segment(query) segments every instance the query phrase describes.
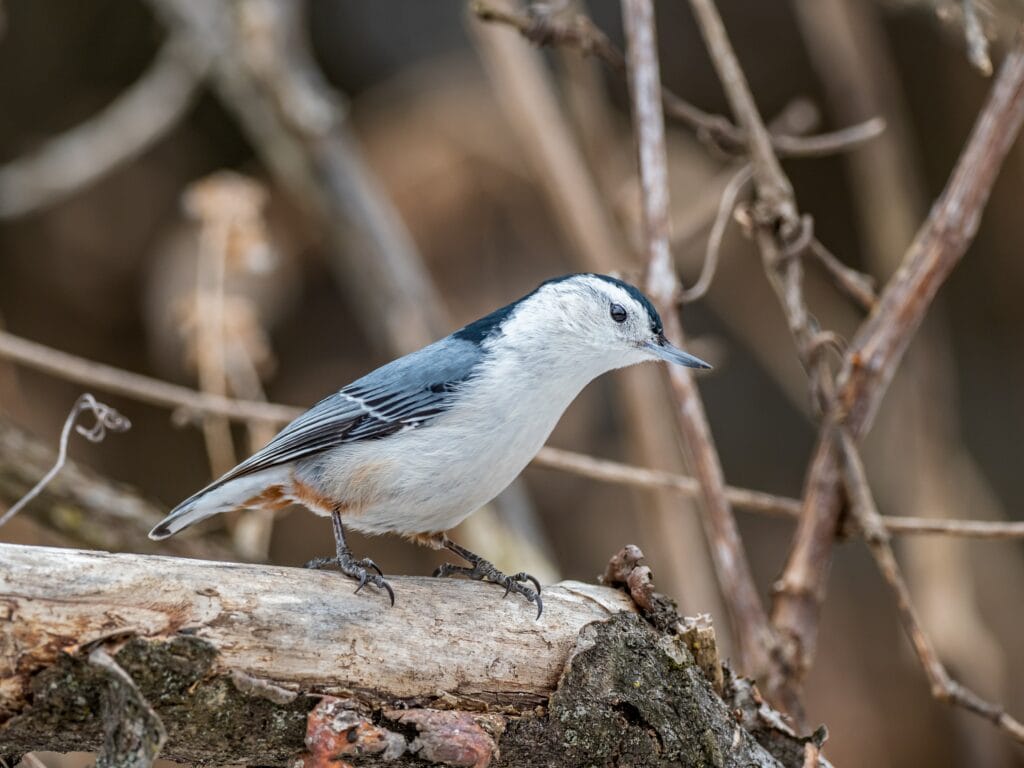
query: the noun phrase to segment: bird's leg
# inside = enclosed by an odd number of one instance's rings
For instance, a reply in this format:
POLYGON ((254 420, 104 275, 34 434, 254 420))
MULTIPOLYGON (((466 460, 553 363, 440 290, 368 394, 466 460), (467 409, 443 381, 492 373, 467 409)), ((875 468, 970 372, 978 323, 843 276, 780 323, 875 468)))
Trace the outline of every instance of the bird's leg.
POLYGON ((313 569, 317 569, 336 564, 341 572, 359 582, 355 591, 358 592, 368 583, 386 591, 393 607, 395 600, 393 588, 384 580, 382 572, 378 565, 370 558, 355 559, 346 543, 340 509, 335 508, 331 514, 334 533, 336 541, 336 556, 316 558, 308 562, 305 567, 313 569), (377 572, 372 574, 370 570, 377 572))
POLYGON ((524 572, 520 572, 511 576, 503 573, 487 560, 444 537, 442 545, 472 565, 469 567, 458 566, 448 563, 443 564, 434 571, 434 577, 444 577, 454 575, 464 576, 471 579, 491 582, 505 587, 505 596, 512 592, 522 595, 530 602, 535 603, 538 609, 537 618, 540 618, 543 608, 543 603, 540 596, 541 586, 536 578, 524 572), (531 582, 535 589, 528 586, 522 582, 531 582))

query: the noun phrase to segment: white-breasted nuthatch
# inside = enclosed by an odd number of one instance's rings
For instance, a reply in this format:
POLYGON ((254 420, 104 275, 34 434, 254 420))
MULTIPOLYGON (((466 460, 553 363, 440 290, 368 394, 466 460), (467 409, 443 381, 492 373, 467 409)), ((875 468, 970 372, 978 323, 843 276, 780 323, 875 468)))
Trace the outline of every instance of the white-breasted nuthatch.
POLYGON ((545 443, 562 414, 586 384, 605 372, 653 359, 698 368, 711 366, 668 343, 657 310, 638 288, 615 278, 596 274, 573 274, 549 280, 526 296, 428 346, 385 365, 331 395, 291 422, 266 447, 178 506, 149 535, 160 540, 210 516, 239 508, 281 509, 295 502, 333 520, 337 556, 311 562, 311 568, 335 563, 349 577, 385 589, 394 603, 394 592, 373 560, 354 558, 344 540, 345 527, 371 534, 396 533, 438 549, 446 548, 471 564, 467 567, 444 564, 434 575, 459 575, 494 582, 522 595, 542 609, 539 583, 527 574, 504 575, 487 561, 449 540, 445 533, 489 501, 511 483, 545 443))

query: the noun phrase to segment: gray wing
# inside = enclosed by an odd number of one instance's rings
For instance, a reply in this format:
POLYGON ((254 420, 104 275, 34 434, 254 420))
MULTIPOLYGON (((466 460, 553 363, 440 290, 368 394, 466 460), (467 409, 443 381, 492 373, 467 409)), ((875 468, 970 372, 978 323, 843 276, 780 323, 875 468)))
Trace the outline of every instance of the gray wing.
POLYGON ((290 423, 266 446, 217 481, 216 486, 241 476, 298 460, 347 443, 384 437, 399 431, 416 428, 429 422, 451 406, 453 392, 469 378, 483 354, 478 344, 452 337, 448 337, 383 366, 324 399, 290 423))

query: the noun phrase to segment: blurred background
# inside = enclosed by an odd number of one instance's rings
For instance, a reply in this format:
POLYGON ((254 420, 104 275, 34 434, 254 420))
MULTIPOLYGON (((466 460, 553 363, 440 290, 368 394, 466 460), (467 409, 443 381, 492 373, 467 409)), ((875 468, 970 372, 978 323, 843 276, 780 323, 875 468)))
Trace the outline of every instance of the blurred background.
MULTIPOLYGON (((625 85, 621 75, 569 50, 535 50, 508 26, 484 25, 458 0, 364 2, 243 0, 224 4, 165 0, 0 0, 0 327, 18 336, 130 371, 238 398, 307 405, 375 367, 519 297, 552 275, 597 269, 640 280, 637 177, 625 85)), ((815 218, 815 233, 844 261, 885 283, 955 162, 991 82, 968 61, 961 25, 941 2, 719 0, 719 8, 763 114, 803 133, 835 129, 881 114, 888 126, 884 136, 848 154, 785 161, 802 208, 815 218)), ((1017 146, 1007 160, 972 249, 944 288, 904 364, 864 450, 883 514, 1021 520, 1019 436, 1024 432, 1024 259, 1024 151, 1017 146)), ((837 765, 1024 765, 1024 752, 985 723, 936 703, 902 633, 891 596, 863 545, 853 538, 838 548, 806 703, 811 722, 829 725, 827 756, 837 765)), ((716 365, 699 383, 729 484, 798 497, 816 433, 803 372, 754 246, 732 226, 709 294, 682 310, 690 349, 716 365)), ((469 520, 454 537, 499 565, 553 579, 593 580, 624 543, 642 547, 660 588, 678 598, 685 613, 710 612, 728 648, 728 631, 693 503, 679 494, 641 491, 535 466, 494 505, 469 520)), ((54 447, 68 408, 85 388, 132 418, 133 430, 96 446, 74 442, 75 460, 169 508, 268 440, 275 429, 177 414, 0 359, 0 418, 54 447)), ((1024 544, 920 537, 900 540, 898 550, 926 626, 954 675, 1019 715, 1024 709, 1024 544)), ((665 470, 682 470, 661 371, 616 372, 586 389, 555 431, 551 445, 665 470)), ((708 230, 736 161, 701 144, 688 127, 669 122, 674 249, 681 280, 690 286, 700 272, 708 230)), ((198 533, 247 558, 297 566, 328 548, 329 523, 293 509, 276 517, 209 521, 198 533)), ((672 90, 710 112, 729 111, 687 4, 661 1, 656 4, 663 79, 672 90)), ((792 524, 738 511, 742 534, 765 599, 786 557, 792 524)), ((352 547, 392 573, 428 574, 440 560, 403 540, 353 538, 352 547)), ((824 325, 849 335, 863 314, 809 266, 807 298, 824 325)), ((28 512, 0 532, 5 541, 90 545, 43 514, 28 512)), ((587 0, 587 14, 621 48, 621 10, 613 0, 587 0)))

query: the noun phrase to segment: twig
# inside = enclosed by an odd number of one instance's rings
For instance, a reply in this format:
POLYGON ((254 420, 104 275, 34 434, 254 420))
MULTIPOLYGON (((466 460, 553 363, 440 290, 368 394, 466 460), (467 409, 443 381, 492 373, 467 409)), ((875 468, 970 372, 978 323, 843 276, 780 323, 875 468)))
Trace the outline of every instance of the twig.
POLYGON ((543 61, 522 41, 490 26, 477 24, 471 27, 472 37, 494 89, 495 95, 513 129, 518 133, 524 150, 565 234, 590 270, 607 273, 622 267, 622 254, 627 250, 588 172, 587 165, 571 129, 561 112, 557 91, 548 80, 543 61))
MULTIPOLYGON (((767 652, 770 636, 767 618, 750 571, 732 512, 724 491, 724 477, 696 385, 688 369, 674 366, 670 368, 670 378, 677 402, 677 418, 695 475, 700 483, 703 495, 700 507, 717 575, 736 635, 740 667, 750 674, 757 674, 768 668, 767 652)), ((669 244, 668 193, 667 164, 653 8, 651 0, 623 0, 622 7, 627 43, 627 71, 637 137, 644 219, 645 249, 648 262, 647 290, 662 312, 668 336, 682 340, 682 328, 676 307, 678 283, 673 267, 669 244)))
POLYGON ((147 0, 172 32, 192 39, 205 55, 213 57, 211 81, 217 94, 234 115, 274 177, 325 233, 338 286, 354 308, 354 316, 371 343, 389 353, 406 353, 430 342, 446 325, 442 303, 408 231, 363 160, 361 149, 347 122, 341 97, 332 90, 313 60, 303 16, 303 4, 285 0, 246 0, 230 3, 190 2, 186 0, 147 0))
MULTIPOLYGON (((537 467, 561 471, 604 482, 626 485, 640 488, 672 490, 689 497, 697 497, 703 494, 697 478, 594 457, 545 445, 532 464, 537 467)), ((797 500, 726 485, 724 491, 729 503, 748 511, 771 516, 795 519, 799 513, 801 503, 797 500)), ((1020 534, 1024 537, 1024 523, 1020 534)))
POLYGON ((71 409, 66 419, 60 436, 58 457, 53 467, 19 500, 10 507, 0 518, 0 527, 6 523, 42 492, 67 462, 68 444, 72 428, 81 436, 94 443, 100 443, 105 437, 108 429, 114 432, 123 432, 128 430, 131 425, 128 419, 106 404, 99 402, 89 393, 81 395, 71 409), (81 414, 90 412, 96 419, 94 425, 88 428, 76 423, 81 414))
POLYGON ((893 552, 890 540, 874 501, 863 464, 854 438, 848 429, 840 428, 837 434, 844 460, 846 482, 854 513, 863 531, 865 540, 883 576, 895 594, 901 620, 931 685, 931 694, 938 700, 962 707, 989 720, 1017 741, 1024 743, 1024 725, 1007 714, 1001 706, 988 702, 950 677, 921 625, 911 599, 910 592, 893 552))
MULTIPOLYGON (((139 553, 160 553, 195 558, 234 562, 239 557, 216 533, 208 532, 201 536, 180 536, 158 543, 148 539, 148 533, 166 514, 167 509, 151 501, 135 490, 105 477, 69 458, 59 473, 55 475, 39 496, 21 514, 55 533, 62 539, 76 546, 107 551, 127 551, 139 553)), ((57 450, 10 422, 0 419, 0 512, 21 498, 56 462, 57 450)))
POLYGON ((813 651, 825 579, 831 560, 832 544, 840 511, 839 458, 830 435, 835 422, 841 420, 857 439, 869 429, 878 406, 905 351, 941 284, 965 253, 977 230, 983 209, 999 169, 1024 120, 1024 44, 1019 40, 1001 67, 988 100, 979 117, 943 193, 939 197, 877 305, 852 342, 839 377, 836 402, 838 410, 825 424, 807 477, 804 510, 780 584, 773 615, 775 626, 789 638, 784 660, 798 680, 808 668, 813 651))
MULTIPOLYGON (((508 24, 536 45, 560 45, 578 49, 582 54, 596 56, 617 73, 626 73, 626 60, 622 53, 590 19, 580 13, 565 19, 556 18, 554 14, 535 9, 529 14, 505 6, 500 7, 484 0, 473 0, 471 9, 481 21, 508 24)), ((833 132, 807 137, 781 134, 771 137, 775 149, 783 156, 821 156, 849 150, 878 136, 884 129, 884 120, 874 118, 863 123, 833 132)), ((693 129, 697 135, 720 149, 733 152, 742 151, 747 142, 744 133, 722 116, 707 113, 663 87, 662 98, 665 114, 693 129)))
MULTIPOLYGON (((197 181, 187 189, 184 196, 185 210, 197 221, 199 226, 194 297, 194 352, 200 390, 222 396, 227 396, 225 324, 224 319, 225 283, 229 245, 237 212, 233 210, 227 190, 219 187, 218 178, 197 181)), ((208 416, 202 420, 202 430, 212 477, 219 477, 237 464, 229 421, 222 417, 208 416)))
MULTIPOLYGON (((303 408, 257 401, 247 401, 209 395, 184 387, 90 361, 40 345, 0 331, 0 356, 72 381, 102 388, 140 401, 171 408, 182 409, 194 414, 217 414, 236 421, 281 426, 303 412, 303 408)), ((691 497, 702 493, 696 478, 594 457, 545 445, 532 463, 538 467, 567 472, 599 481, 652 489, 670 489, 691 497)), ((1024 538, 1024 522, 1004 522, 903 517, 884 517, 886 528, 894 534, 941 534, 984 539, 1003 539, 1024 538)), ((801 504, 799 500, 726 485, 725 493, 731 504, 755 513, 786 518, 799 518, 801 504)), ((156 518, 142 523, 148 529, 156 518)))
POLYGON ((263 421, 283 425, 301 413, 301 409, 290 406, 248 402, 200 392, 153 378, 89 360, 30 341, 0 330, 0 356, 68 381, 100 388, 109 392, 156 405, 178 409, 190 418, 210 413, 223 415, 235 421, 263 421))
POLYGON ((690 288, 682 290, 680 294, 680 302, 687 303, 695 301, 703 297, 710 287, 717 269, 722 243, 727 226, 732 217, 739 196, 752 177, 752 170, 749 164, 745 164, 735 174, 725 187, 719 205, 707 242, 704 262, 698 279, 690 288))
POLYGON ((143 152, 175 126, 192 103, 208 67, 209 55, 183 36, 173 35, 160 50, 148 71, 99 114, 46 143, 36 151, 12 161, 0 169, 0 218, 23 216, 42 207, 56 203, 107 174, 143 152))
POLYGON ((831 277, 835 285, 865 310, 872 311, 877 301, 873 278, 850 267, 841 262, 820 240, 814 238, 810 244, 808 250, 822 266, 831 277))
POLYGON ((974 0, 961 0, 964 29, 966 41, 968 48, 968 57, 972 65, 976 67, 984 76, 991 76, 993 68, 989 53, 988 41, 978 15, 974 0))

